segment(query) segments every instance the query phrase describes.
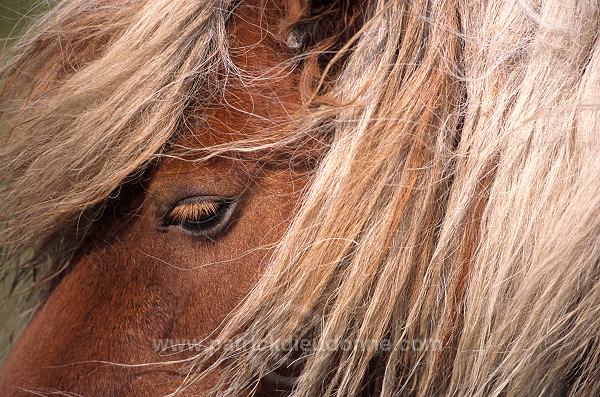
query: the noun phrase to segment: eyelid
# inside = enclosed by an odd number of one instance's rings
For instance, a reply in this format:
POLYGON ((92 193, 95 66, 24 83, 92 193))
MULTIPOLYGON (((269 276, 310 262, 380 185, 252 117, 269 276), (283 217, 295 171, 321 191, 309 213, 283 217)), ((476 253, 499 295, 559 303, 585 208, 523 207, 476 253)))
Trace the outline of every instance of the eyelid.
POLYGON ((225 204, 225 203, 217 201, 208 201, 204 202, 202 201, 197 203, 181 203, 174 207, 169 214, 169 219, 177 222, 181 222, 192 219, 196 219, 202 216, 207 216, 216 215, 219 211, 221 206, 225 204))
POLYGON ((179 201, 164 214, 160 229, 166 231, 171 227, 180 227, 187 233, 198 236, 212 238, 219 234, 228 227, 231 222, 237 203, 239 197, 232 198, 215 196, 194 196, 179 201), (215 225, 205 230, 192 230, 186 228, 186 224, 193 223, 195 219, 200 219, 204 216, 208 217, 212 216, 216 216, 223 212, 215 225), (214 210, 213 214, 206 210, 210 211, 214 210))
POLYGON ((227 204, 235 201, 237 197, 234 198, 218 196, 207 196, 200 195, 196 196, 193 196, 181 199, 177 201, 168 208, 165 212, 167 216, 177 211, 177 208, 191 208, 192 206, 196 206, 199 208, 213 204, 218 204, 222 203, 227 204))

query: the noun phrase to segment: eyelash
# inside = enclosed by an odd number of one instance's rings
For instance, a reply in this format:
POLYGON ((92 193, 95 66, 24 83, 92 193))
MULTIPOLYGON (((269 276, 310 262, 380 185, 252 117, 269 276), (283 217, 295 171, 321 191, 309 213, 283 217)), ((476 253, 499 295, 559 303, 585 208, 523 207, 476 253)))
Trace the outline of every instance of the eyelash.
POLYGON ((162 225, 166 227, 173 226, 177 226, 192 234, 208 237, 215 237, 224 230, 229 223, 233 211, 234 201, 230 199, 198 197, 193 197, 181 201, 171 210, 162 225))

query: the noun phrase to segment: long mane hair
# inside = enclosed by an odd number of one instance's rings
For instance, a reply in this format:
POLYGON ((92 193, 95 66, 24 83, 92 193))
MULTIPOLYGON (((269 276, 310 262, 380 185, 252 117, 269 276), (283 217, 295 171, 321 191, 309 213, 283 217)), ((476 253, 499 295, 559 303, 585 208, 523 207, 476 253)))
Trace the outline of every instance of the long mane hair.
MULTIPOLYGON (((293 396, 409 395, 598 395, 600 391, 600 117, 600 6, 594 1, 367 0, 360 3, 360 29, 348 35, 333 31, 339 42, 324 72, 327 78, 315 78, 314 62, 306 62, 306 104, 282 141, 247 141, 207 148, 204 157, 302 142, 326 131, 328 143, 295 218, 279 244, 263 277, 205 350, 192 359, 184 386, 218 371, 222 380, 213 394, 231 397, 254 385, 257 380, 296 356, 298 350, 281 348, 300 340, 309 341, 312 348, 303 350, 300 375, 293 390, 293 396)), ((124 184, 160 157, 172 136, 185 127, 190 108, 200 108, 228 87, 224 75, 248 78, 231 60, 226 28, 235 2, 227 0, 133 1, 73 0, 59 3, 32 28, 14 49, 15 58, 4 68, 3 104, 11 125, 0 150, 0 240, 5 268, 25 274, 41 266, 48 277, 66 264, 104 204, 124 184)))

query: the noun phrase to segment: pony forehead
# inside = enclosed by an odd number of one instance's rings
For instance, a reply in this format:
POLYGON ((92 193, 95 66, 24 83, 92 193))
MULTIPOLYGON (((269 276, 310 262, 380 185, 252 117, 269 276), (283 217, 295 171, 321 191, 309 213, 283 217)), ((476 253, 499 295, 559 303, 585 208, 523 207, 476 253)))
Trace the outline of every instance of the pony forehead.
POLYGON ((237 72, 218 77, 217 85, 221 87, 219 95, 197 107, 188 109, 185 127, 173 135, 166 153, 190 160, 202 159, 203 155, 224 151, 226 155, 267 165, 291 165, 302 163, 303 168, 324 153, 326 137, 322 130, 316 129, 314 134, 299 141, 293 137, 309 113, 301 89, 304 66, 294 53, 285 46, 287 28, 300 16, 293 8, 301 8, 298 1, 251 1, 240 3, 235 9, 229 23, 229 57, 237 72), (271 8, 265 8, 265 4, 270 4, 271 8))

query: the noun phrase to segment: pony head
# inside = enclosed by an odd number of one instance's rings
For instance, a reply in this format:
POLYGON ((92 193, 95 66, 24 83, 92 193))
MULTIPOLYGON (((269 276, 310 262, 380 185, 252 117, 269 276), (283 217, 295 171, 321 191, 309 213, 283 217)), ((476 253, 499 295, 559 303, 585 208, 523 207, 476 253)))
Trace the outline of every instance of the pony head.
POLYGON ((380 395, 560 395, 583 396, 600 394, 600 182, 600 120, 597 103, 600 92, 599 5, 582 1, 340 0, 157 0, 153 1, 67 0, 58 3, 24 35, 4 69, 3 112, 8 125, 0 152, 0 241, 4 273, 32 290, 37 309, 0 370, 0 384, 13 395, 71 393, 86 395, 339 396, 380 395))

